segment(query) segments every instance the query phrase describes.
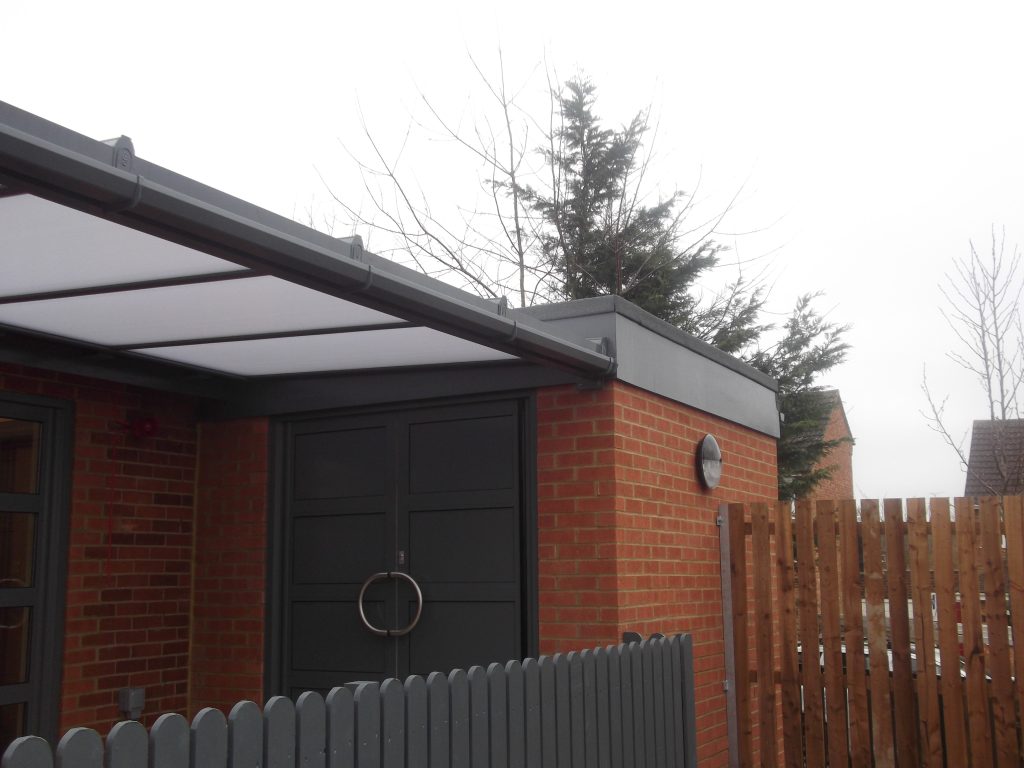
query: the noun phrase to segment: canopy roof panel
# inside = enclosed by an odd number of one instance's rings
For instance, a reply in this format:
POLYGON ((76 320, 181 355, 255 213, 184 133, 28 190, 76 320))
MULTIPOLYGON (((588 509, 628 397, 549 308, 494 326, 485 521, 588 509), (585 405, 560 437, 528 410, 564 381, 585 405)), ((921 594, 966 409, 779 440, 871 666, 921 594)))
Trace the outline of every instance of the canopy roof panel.
POLYGON ((540 321, 464 293, 362 251, 361 243, 329 237, 135 157, 130 141, 97 142, 0 102, 0 327, 10 339, 30 339, 113 355, 233 378, 268 377, 399 368, 483 364, 520 360, 554 367, 590 378, 601 378, 613 372, 615 360, 601 350, 553 334, 540 321))

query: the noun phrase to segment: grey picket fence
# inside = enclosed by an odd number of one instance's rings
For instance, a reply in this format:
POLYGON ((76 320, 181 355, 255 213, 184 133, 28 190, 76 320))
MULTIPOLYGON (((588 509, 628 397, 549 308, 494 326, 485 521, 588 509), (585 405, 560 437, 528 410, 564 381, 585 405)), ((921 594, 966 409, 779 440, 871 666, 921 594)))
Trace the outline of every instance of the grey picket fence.
POLYGON ((665 638, 658 636, 641 642, 480 667, 375 683, 356 683, 331 690, 325 698, 313 691, 302 694, 294 703, 286 697, 272 697, 262 710, 250 700, 237 703, 227 717, 210 707, 197 713, 190 726, 180 714, 163 714, 148 732, 138 721, 116 723, 104 742, 96 731, 79 727, 66 732, 54 751, 46 740, 31 735, 14 740, 2 756, 2 768, 367 768, 692 768, 696 763, 692 641, 688 634, 665 638))

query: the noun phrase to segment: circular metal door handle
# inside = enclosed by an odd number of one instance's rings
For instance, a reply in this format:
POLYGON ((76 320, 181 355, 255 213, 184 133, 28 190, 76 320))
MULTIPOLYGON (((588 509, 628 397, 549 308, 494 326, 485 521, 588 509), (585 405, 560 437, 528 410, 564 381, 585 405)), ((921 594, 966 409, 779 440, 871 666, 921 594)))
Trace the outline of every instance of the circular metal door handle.
POLYGON ((359 616, 366 629, 375 635, 387 637, 399 637, 409 634, 417 625, 421 617, 423 606, 423 597, 421 589, 415 580, 408 574, 398 571, 388 571, 371 574, 363 583, 358 596, 357 603, 359 616), (416 595, 417 601, 416 613, 410 623, 402 629, 382 629, 375 626, 369 621, 365 613, 364 604, 364 598, 366 591, 370 585, 380 580, 397 578, 403 580, 411 585, 416 595))

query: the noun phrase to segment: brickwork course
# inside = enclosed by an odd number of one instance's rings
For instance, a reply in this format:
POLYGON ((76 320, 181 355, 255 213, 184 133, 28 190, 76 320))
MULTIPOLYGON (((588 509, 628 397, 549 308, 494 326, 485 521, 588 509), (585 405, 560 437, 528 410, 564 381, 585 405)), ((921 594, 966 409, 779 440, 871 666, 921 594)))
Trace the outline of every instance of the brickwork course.
POLYGON ((834 447, 816 466, 816 468, 832 468, 832 475, 817 486, 809 498, 814 499, 829 500, 850 499, 854 498, 853 466, 853 454, 854 442, 839 390, 826 390, 822 393, 832 401, 833 405, 823 431, 823 437, 825 441, 840 440, 845 441, 834 447))

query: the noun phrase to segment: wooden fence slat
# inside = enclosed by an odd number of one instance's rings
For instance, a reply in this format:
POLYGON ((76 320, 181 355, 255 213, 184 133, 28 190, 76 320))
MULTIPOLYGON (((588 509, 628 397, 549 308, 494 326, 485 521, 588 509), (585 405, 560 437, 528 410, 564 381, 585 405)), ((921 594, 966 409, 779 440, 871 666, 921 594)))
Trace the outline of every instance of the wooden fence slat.
POLYGON ((643 694, 643 707, 645 750, 645 767, 650 768, 657 766, 657 740, 655 728, 653 686, 653 660, 652 649, 650 641, 646 641, 639 644, 642 673, 641 681, 643 694))
POLYGON ((930 512, 933 542, 936 599, 938 611, 939 638, 938 643, 941 661, 941 674, 940 681, 946 761, 948 765, 968 766, 962 683, 960 673, 959 629, 956 613, 956 594, 952 531, 948 499, 931 499, 930 512))
POLYGON ((857 504, 852 500, 842 500, 839 505, 839 530, 844 628, 843 634, 846 651, 846 675, 849 712, 849 727, 850 757, 854 766, 871 766, 871 746, 866 675, 867 656, 864 652, 865 640, 863 624, 863 579, 860 558, 860 543, 857 504))
POLYGON ((428 713, 429 727, 428 734, 429 768, 448 768, 450 753, 450 727, 449 692, 447 676, 439 672, 433 672, 428 677, 426 682, 428 702, 428 713))
POLYGON ((619 645, 620 669, 620 681, 622 697, 622 710, 625 714, 622 725, 622 740, 623 768, 633 768, 637 765, 634 741, 633 709, 633 689, 631 653, 628 645, 619 645))
POLYGON ((598 768, 610 768, 610 752, 609 685, 608 655, 606 648, 598 648, 593 651, 593 657, 596 675, 596 686, 595 690, 596 702, 596 724, 598 768))
POLYGON ((886 586, 882 561, 882 532, 877 500, 865 500, 861 502, 862 518, 862 532, 864 555, 864 575, 870 671, 869 680, 870 690, 872 743, 875 768, 894 768, 895 764, 888 650, 886 628, 886 608, 885 604, 886 586))
POLYGON ((327 768, 354 768, 355 728, 354 705, 352 691, 346 687, 335 687, 328 694, 325 700, 327 732, 326 742, 327 756, 327 768))
POLYGON ((353 696, 355 712, 355 731, 356 741, 355 745, 356 767, 361 768, 380 768, 381 746, 381 707, 380 686, 372 682, 363 682, 354 686, 353 696))
POLYGON ((487 768, 489 757, 489 742, 488 691, 486 671, 480 666, 473 666, 468 671, 470 707, 470 751, 472 768, 487 768))
POLYGON ((963 630, 963 655, 966 660, 966 683, 968 727, 972 765, 976 768, 986 768, 993 765, 993 756, 989 734, 989 712, 981 621, 980 591, 976 559, 975 518, 972 499, 957 498, 955 502, 957 547, 960 579, 959 584, 963 630))
POLYGON ((686 766, 686 746, 685 723, 686 712, 685 695, 683 691, 683 676, 681 647, 683 640, 682 634, 670 637, 666 649, 669 656, 669 661, 671 672, 669 676, 671 688, 673 695, 673 705, 675 714, 672 720, 673 740, 673 750, 670 756, 674 766, 686 766))
POLYGON ((663 719, 661 715, 664 705, 664 696, 662 686, 662 656, 659 645, 663 642, 663 638, 653 639, 647 641, 647 655, 650 661, 651 671, 651 682, 653 705, 649 716, 653 725, 655 752, 655 760, 654 765, 658 768, 666 768, 666 737, 663 719))
POLYGON ((997 761, 998 766, 1019 766, 1016 709, 1011 671, 1010 650, 1008 642, 1006 577, 1003 564, 1000 519, 1001 500, 996 498, 981 499, 981 539, 986 597, 985 606, 985 618, 988 629, 987 667, 992 680, 990 695, 997 761))
POLYGON ((148 753, 148 735, 144 726, 135 721, 122 721, 115 724, 108 734, 106 741, 106 768, 143 768, 147 765, 148 753))
POLYGON ((175 713, 168 713, 160 716, 155 722, 149 734, 149 768, 185 768, 188 764, 190 744, 190 735, 188 722, 182 715, 175 713))
POLYGON ((779 501, 775 508, 776 534, 776 552, 780 647, 780 678, 782 705, 783 742, 786 768, 803 768, 803 752, 800 723, 801 719, 801 695, 797 641, 796 584, 793 557, 793 527, 792 523, 793 505, 787 501, 779 501))
POLYGON ((525 768, 525 748, 526 744, 525 723, 525 679, 523 665, 518 661, 509 661, 505 666, 508 707, 508 762, 509 768, 525 768))
POLYGON ((773 648, 776 639, 772 595, 772 551, 769 530, 769 514, 768 505, 764 503, 750 504, 752 531, 752 555, 753 563, 755 640, 758 675, 758 689, 757 704, 760 744, 761 765, 765 768, 773 768, 777 765, 776 724, 776 699, 772 673, 775 668, 773 648))
POLYGON ((450 734, 451 768, 469 768, 471 763, 470 755, 471 735, 471 713, 470 709, 468 676, 464 670, 456 669, 449 673, 448 679, 450 706, 450 734))
POLYGON ((848 761, 848 745, 846 695, 843 673, 843 655, 839 612, 840 598, 837 568, 836 527, 834 503, 830 501, 818 501, 816 507, 821 603, 822 641, 824 656, 824 673, 829 766, 846 766, 848 761))
POLYGON ((737 730, 740 768, 753 768, 749 657, 748 638, 748 609, 745 522, 745 506, 741 504, 729 504, 729 513, 730 583, 732 596, 733 632, 732 641, 734 652, 736 683, 735 696, 737 715, 737 730))
MULTIPOLYGON (((56 768, 103 768, 103 741, 96 731, 86 728, 72 728, 59 741, 56 749, 55 758, 56 768)), ((187 745, 184 764, 188 763, 189 754, 187 745)))
POLYGON ((663 692, 663 705, 659 716, 664 722, 666 765, 671 766, 676 765, 676 730, 679 708, 676 702, 676 696, 677 690, 674 686, 673 657, 671 639, 663 638, 659 642, 662 669, 661 676, 663 692))
POLYGON ((572 723, 569 661, 566 655, 558 653, 553 658, 555 679, 555 711, 556 765, 560 768, 570 768, 572 764, 572 723))
POLYGON ((406 677, 404 684, 406 733, 406 768, 429 768, 429 708, 426 681, 419 675, 406 677))
POLYGON ((804 713, 803 720, 807 768, 823 768, 825 762, 823 701, 822 694, 823 689, 821 669, 818 662, 820 641, 818 614, 816 564, 816 552, 814 542, 814 510, 810 501, 800 500, 797 504, 797 524, 798 602, 802 656, 802 676, 804 713))
POLYGON ((590 768, 596 768, 598 761, 597 717, 596 686, 596 664, 592 650, 587 649, 581 652, 580 657, 582 669, 583 688, 584 744, 585 764, 590 768))
POLYGON ((1013 672, 1019 706, 1024 707, 1024 499, 1019 496, 1003 498, 1008 572, 1008 584, 1010 604, 1013 647, 1013 672))
POLYGON ((326 768, 326 709, 323 697, 318 692, 308 691, 301 694, 296 701, 295 709, 296 723, 296 743, 297 747, 296 764, 298 768, 326 768))
POLYGON ((489 705, 489 721, 490 759, 489 768, 507 768, 508 749, 507 690, 507 682, 503 665, 496 663, 491 663, 487 670, 489 705))
POLYGON ((643 688, 644 681, 643 672, 642 645, 638 643, 632 643, 628 646, 631 680, 631 688, 633 719, 633 731, 632 736, 635 768, 644 768, 648 765, 646 733, 644 710, 644 703, 645 699, 643 688))
POLYGON ((920 498, 907 500, 909 550, 911 575, 914 636, 917 658, 916 677, 921 755, 924 764, 937 768, 942 768, 941 728, 938 699, 938 689, 935 660, 935 644, 931 603, 931 573, 928 540, 928 527, 925 512, 925 501, 920 498))
POLYGON ((381 754, 382 768, 403 768, 405 753, 406 727, 405 722, 405 700, 403 684, 395 678, 387 678, 380 687, 382 721, 381 726, 381 754))
POLYGON ((53 755, 49 743, 40 737, 32 736, 25 736, 14 739, 2 754, 2 768, 51 768, 53 764, 53 755))
POLYGON ((540 667, 538 660, 530 658, 523 661, 524 695, 524 717, 526 746, 525 761, 530 768, 537 768, 544 766, 543 753, 543 744, 540 667))
POLYGON ((578 651, 572 651, 567 654, 569 673, 569 697, 571 732, 571 764, 573 768, 589 768, 586 758, 584 693, 583 668, 582 657, 578 651))
POLYGON ((558 749, 557 726, 558 703, 556 696, 556 671, 554 658, 547 656, 542 656, 538 660, 540 683, 541 737, 542 760, 541 765, 545 768, 555 768, 558 764, 558 749))
POLYGON ((684 687, 682 720, 685 745, 683 765, 687 768, 697 768, 697 742, 696 729, 695 676, 693 638, 691 634, 680 635, 679 649, 681 665, 681 675, 684 687))
MULTIPOLYGON (((226 765, 230 768, 236 768, 237 763, 230 757, 229 747, 228 724, 222 712, 213 708, 204 708, 197 713, 190 726, 191 735, 190 766, 226 765)), ((256 752, 262 752, 262 729, 260 713, 252 702, 248 702, 255 710, 259 729, 256 741, 256 752)), ((247 702, 241 702, 232 709, 232 714, 242 704, 247 702)))
POLYGON ((264 731, 263 735, 264 745, 263 753, 264 759, 263 764, 264 768, 295 768, 295 749, 296 737, 295 708, 293 703, 288 697, 276 696, 268 700, 263 713, 264 731))
POLYGON ((263 736, 264 730, 263 713, 255 703, 250 701, 241 701, 234 706, 228 716, 227 731, 227 751, 230 768, 260 768, 263 763, 263 736))
POLYGON ((910 653, 910 630, 908 608, 908 593, 906 580, 905 529, 902 504, 900 499, 887 499, 883 502, 885 521, 886 554, 892 646, 892 665, 893 709, 901 715, 895 718, 894 735, 898 766, 917 766, 919 757, 917 726, 917 713, 910 653))

